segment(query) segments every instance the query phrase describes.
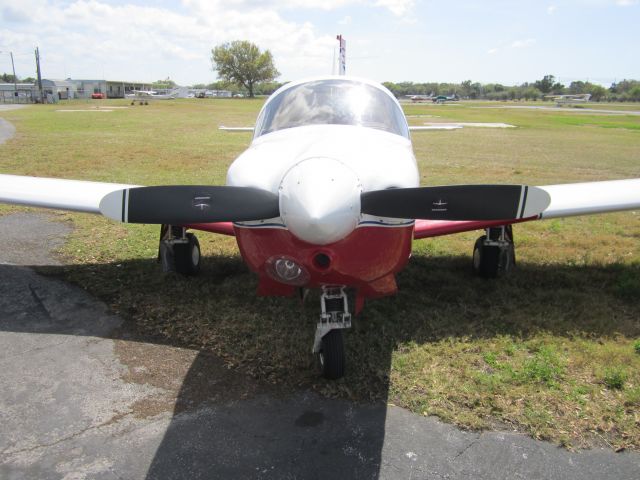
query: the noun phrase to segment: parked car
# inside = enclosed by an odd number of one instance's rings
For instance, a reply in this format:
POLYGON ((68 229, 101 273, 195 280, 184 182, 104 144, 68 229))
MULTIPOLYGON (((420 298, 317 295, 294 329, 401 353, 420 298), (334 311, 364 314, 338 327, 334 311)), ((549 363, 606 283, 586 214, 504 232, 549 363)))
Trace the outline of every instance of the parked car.
POLYGON ((91 94, 91 99, 102 99, 106 98, 104 93, 95 93, 91 94))

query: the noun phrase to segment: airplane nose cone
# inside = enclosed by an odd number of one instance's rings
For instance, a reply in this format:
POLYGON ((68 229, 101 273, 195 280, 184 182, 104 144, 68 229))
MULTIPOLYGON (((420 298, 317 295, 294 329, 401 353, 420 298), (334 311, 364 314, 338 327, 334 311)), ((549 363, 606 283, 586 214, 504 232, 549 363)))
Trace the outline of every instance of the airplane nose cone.
POLYGON ((317 245, 324 245, 333 243, 344 238, 357 227, 360 215, 360 196, 362 186, 355 172, 338 160, 328 158, 316 157, 299 162, 285 174, 279 189, 280 212, 286 226, 298 239, 317 245))

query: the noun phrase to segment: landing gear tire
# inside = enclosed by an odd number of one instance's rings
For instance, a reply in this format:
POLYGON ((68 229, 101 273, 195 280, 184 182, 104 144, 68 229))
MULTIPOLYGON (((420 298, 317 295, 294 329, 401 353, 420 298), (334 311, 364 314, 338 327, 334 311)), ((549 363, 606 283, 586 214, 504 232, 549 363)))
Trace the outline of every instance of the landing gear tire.
POLYGON ((473 261, 473 269, 476 274, 483 278, 495 278, 499 275, 500 252, 500 248, 497 246, 493 246, 483 245, 486 239, 486 235, 478 238, 474 244, 473 261))
POLYGON ((196 236, 191 233, 186 233, 187 243, 178 243, 174 245, 174 253, 175 271, 181 274, 191 276, 198 274, 200 269, 201 252, 199 242, 196 236))
POLYGON ((326 379, 335 380, 344 376, 345 366, 345 359, 342 329, 335 329, 328 332, 322 339, 322 345, 319 354, 319 360, 323 375, 326 379))
POLYGON ((476 240, 473 253, 473 270, 475 274, 483 278, 490 279, 499 277, 512 271, 515 265, 515 248, 512 240, 506 245, 502 246, 492 245, 486 245, 486 234, 476 240))

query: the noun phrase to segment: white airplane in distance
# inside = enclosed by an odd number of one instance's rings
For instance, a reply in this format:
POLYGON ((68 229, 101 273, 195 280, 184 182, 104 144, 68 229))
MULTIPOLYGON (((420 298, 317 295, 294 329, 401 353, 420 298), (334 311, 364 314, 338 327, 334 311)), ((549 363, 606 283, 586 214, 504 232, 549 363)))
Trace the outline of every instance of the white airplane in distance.
POLYGON ((486 230, 474 243, 472 264, 475 273, 488 278, 510 271, 516 259, 511 224, 567 216, 640 209, 640 179, 542 186, 510 185, 464 185, 420 187, 420 176, 411 143, 410 129, 401 107, 392 93, 378 83, 352 77, 331 76, 308 79, 284 85, 267 100, 257 118, 250 146, 229 167, 225 186, 199 185, 142 186, 9 175, 0 175, 0 202, 100 214, 120 222, 161 224, 160 255, 164 269, 186 274, 198 273, 201 258, 198 240, 188 229, 199 230, 235 236, 241 256, 258 278, 258 295, 291 296, 309 289, 320 289, 320 312, 313 348, 327 378, 340 378, 346 370, 342 330, 351 326, 351 316, 363 310, 365 300, 392 295, 397 291, 396 276, 410 260, 412 240, 473 230, 486 230), (355 305, 350 309, 347 294, 352 291, 355 305))
POLYGON ((162 100, 175 99, 177 94, 173 93, 160 94, 153 90, 132 90, 130 94, 126 94, 125 97, 131 100, 133 105, 136 101, 144 102, 148 102, 148 100, 162 100))
POLYGON ((588 103, 591 97, 591 94, 564 94, 562 95, 545 95, 544 99, 545 98, 549 98, 556 102, 558 106, 564 105, 568 105, 580 103, 588 103))
POLYGON ((431 95, 406 95, 406 97, 410 99, 413 103, 428 102, 433 102, 434 97, 435 98, 433 94, 429 94, 431 95))

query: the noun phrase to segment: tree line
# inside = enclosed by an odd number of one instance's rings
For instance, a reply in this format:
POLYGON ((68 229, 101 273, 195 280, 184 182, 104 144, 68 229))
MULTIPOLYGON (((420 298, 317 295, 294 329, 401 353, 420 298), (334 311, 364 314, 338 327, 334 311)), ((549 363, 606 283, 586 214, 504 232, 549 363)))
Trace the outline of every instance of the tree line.
MULTIPOLYGON (((505 101, 510 100, 542 100, 549 95, 576 94, 590 94, 593 101, 640 101, 640 80, 624 80, 614 83, 608 88, 586 81, 573 81, 568 87, 557 81, 553 75, 545 75, 542 79, 513 86, 508 86, 497 83, 484 84, 467 80, 460 83, 446 83, 428 82, 424 83, 404 82, 384 82, 383 84, 398 98, 414 95, 453 95, 465 99, 479 99, 505 101)), ((214 90, 228 90, 234 94, 255 95, 269 95, 285 83, 274 81, 280 74, 274 64, 273 57, 269 50, 262 51, 252 42, 238 40, 215 46, 211 52, 212 69, 218 73, 219 80, 208 84, 198 84, 191 87, 214 90)), ((152 82, 152 88, 163 88, 168 89, 176 87, 176 83, 169 78, 152 82)), ((20 80, 10 74, 4 73, 1 78, 1 82, 10 83, 17 81, 25 83, 36 82, 31 77, 20 80)))
MULTIPOLYGON (((483 84, 469 80, 459 83, 449 83, 427 82, 423 83, 407 82, 384 82, 383 85, 387 88, 398 98, 402 98, 412 95, 450 95, 455 94, 462 99, 477 99, 499 101, 517 100, 536 101, 543 100, 545 95, 576 94, 591 94, 591 101, 628 102, 640 102, 640 80, 624 80, 614 83, 608 88, 590 82, 580 81, 571 82, 569 86, 556 82, 553 76, 547 75, 541 80, 514 86, 509 86, 498 83, 491 83, 483 84)), ((248 93, 246 89, 240 85, 224 80, 221 80, 207 84, 197 84, 192 87, 213 90, 227 90, 233 93, 248 93)), ((255 83, 253 88, 255 95, 269 95, 287 82, 272 81, 255 83)))
POLYGON ((542 79, 513 86, 508 86, 497 83, 483 84, 469 80, 459 83, 441 83, 431 82, 425 83, 403 82, 398 83, 384 82, 385 86, 398 98, 410 95, 447 95, 456 94, 459 98, 470 99, 479 99, 505 101, 510 100, 542 100, 547 95, 578 94, 591 94, 591 101, 640 101, 640 80, 624 80, 614 83, 608 88, 586 81, 572 81, 568 87, 558 82, 553 75, 545 75, 542 79))
POLYGON ((30 77, 20 78, 11 74, 5 73, 3 73, 0 77, 0 83, 35 83, 36 79, 32 77, 30 77))

